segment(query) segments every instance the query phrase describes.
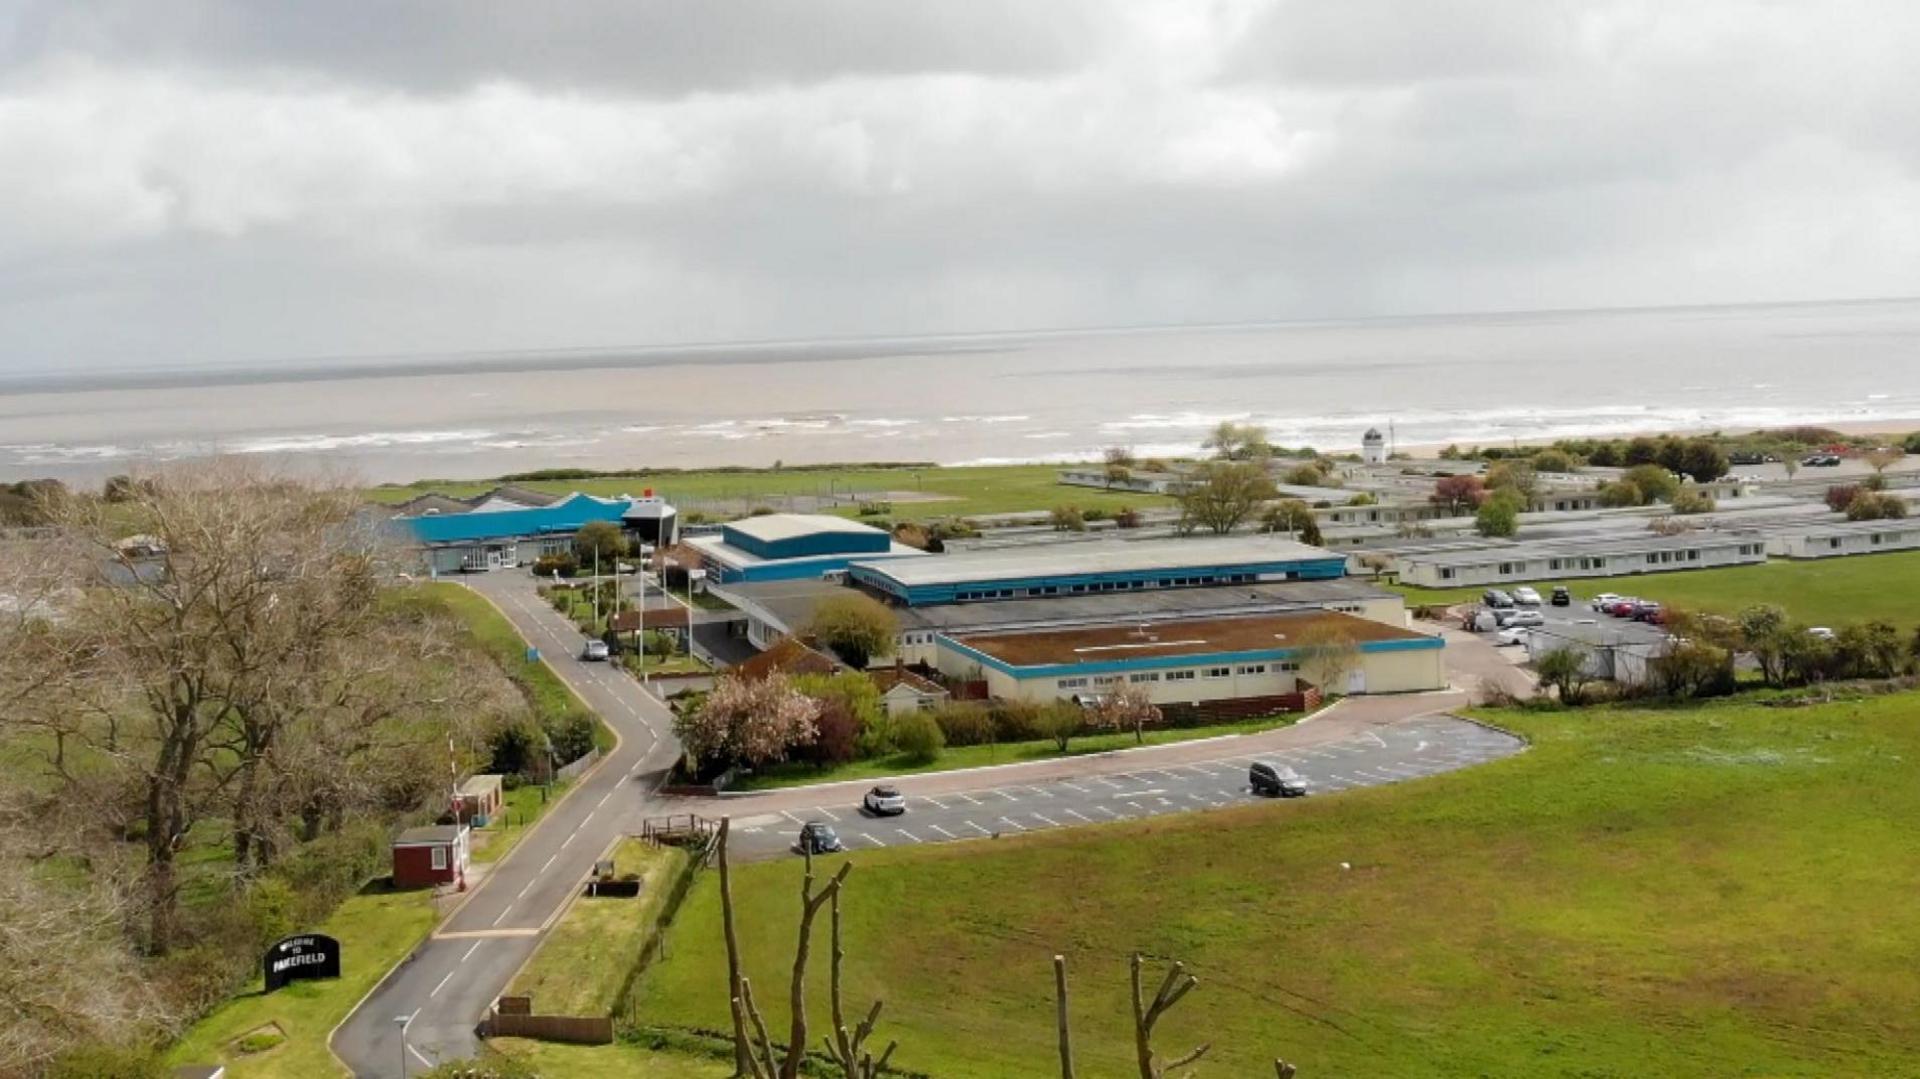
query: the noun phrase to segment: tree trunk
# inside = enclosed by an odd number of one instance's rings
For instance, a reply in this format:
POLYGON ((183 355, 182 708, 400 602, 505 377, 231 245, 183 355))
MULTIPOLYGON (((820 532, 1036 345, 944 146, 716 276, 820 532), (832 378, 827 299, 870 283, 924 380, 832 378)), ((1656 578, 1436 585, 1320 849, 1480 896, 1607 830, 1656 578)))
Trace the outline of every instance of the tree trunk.
POLYGON ((1075 1079, 1070 1039, 1068 987, 1064 955, 1055 955, 1054 960, 1056 991, 1056 1018, 1058 1047, 1062 1079, 1075 1079))
POLYGON ((736 1077, 754 1074, 742 1000, 739 952, 731 890, 728 845, 730 818, 723 816, 715 840, 718 865, 728 972, 728 992, 734 1035, 736 1077))

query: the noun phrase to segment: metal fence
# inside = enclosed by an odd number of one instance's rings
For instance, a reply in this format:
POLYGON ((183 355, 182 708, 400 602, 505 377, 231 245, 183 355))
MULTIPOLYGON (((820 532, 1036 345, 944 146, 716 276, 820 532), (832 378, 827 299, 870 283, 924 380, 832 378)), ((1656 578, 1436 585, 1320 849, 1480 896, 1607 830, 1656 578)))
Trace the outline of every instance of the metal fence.
POLYGON ((579 758, 557 769, 555 775, 557 781, 571 781, 577 778, 591 767, 599 758, 600 752, 597 747, 590 750, 579 758))

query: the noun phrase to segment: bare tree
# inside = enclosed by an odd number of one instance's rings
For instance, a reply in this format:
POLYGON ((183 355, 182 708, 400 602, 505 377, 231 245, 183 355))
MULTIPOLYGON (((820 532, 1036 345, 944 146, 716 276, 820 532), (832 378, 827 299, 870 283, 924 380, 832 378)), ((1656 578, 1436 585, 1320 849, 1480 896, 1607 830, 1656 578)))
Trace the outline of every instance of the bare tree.
POLYGON ((1350 633, 1337 625, 1312 624, 1295 636, 1287 643, 1302 671, 1312 683, 1329 692, 1342 692, 1340 684, 1349 672, 1355 669, 1360 659, 1359 647, 1350 633))
POLYGON ((1205 527, 1216 534, 1228 534, 1252 516, 1262 503, 1274 496, 1276 487, 1262 464, 1212 461, 1198 466, 1181 480, 1173 492, 1181 511, 1179 527, 1183 532, 1205 527))
POLYGON ((1062 1079, 1075 1079, 1070 1032, 1068 983, 1067 982, 1065 956, 1056 954, 1053 959, 1056 994, 1056 1028, 1062 1079))
MULTIPOLYGON (((865 1047, 883 1008, 883 1001, 875 1000, 864 1019, 850 1032, 846 1026, 842 1000, 842 965, 844 957, 841 910, 841 888, 831 887, 830 914, 831 938, 830 998, 833 1033, 826 1041, 828 1056, 840 1066, 848 1079, 875 1079, 886 1067, 898 1043, 892 1040, 876 1060, 865 1047)), ((844 878, 848 867, 843 866, 840 878, 844 878)))
POLYGON ((1137 952, 1131 956, 1130 964, 1132 1009, 1134 1018, 1136 1059, 1141 1079, 1163 1079, 1169 1072, 1197 1062, 1211 1047, 1211 1043, 1205 1043, 1173 1060, 1161 1064, 1151 1045, 1154 1029, 1160 1019, 1197 984, 1197 979, 1185 972, 1184 964, 1176 961, 1167 971, 1158 990, 1150 1003, 1143 996, 1142 971, 1144 958, 1137 952))
POLYGON ((1862 454, 1862 458, 1867 462, 1877 475, 1883 475, 1887 468, 1902 459, 1905 455, 1904 451, 1897 447, 1880 447, 1869 450, 1862 454))
POLYGON ((1144 690, 1132 685, 1122 685, 1101 694, 1086 705, 1086 714, 1090 725, 1098 729, 1134 732, 1138 743, 1144 743, 1144 728, 1158 725, 1162 720, 1162 713, 1144 690))

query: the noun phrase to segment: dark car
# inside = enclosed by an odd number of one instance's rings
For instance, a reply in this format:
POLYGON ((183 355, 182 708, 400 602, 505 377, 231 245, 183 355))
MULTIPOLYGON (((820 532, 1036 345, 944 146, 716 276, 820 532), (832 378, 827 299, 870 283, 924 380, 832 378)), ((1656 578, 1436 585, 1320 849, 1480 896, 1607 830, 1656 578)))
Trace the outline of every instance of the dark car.
POLYGON ((865 811, 876 816, 891 816, 904 814, 906 810, 906 801, 898 788, 888 785, 879 785, 869 790, 863 798, 862 806, 865 811))
POLYGON ((1483 595, 1483 605, 1490 608, 1499 609, 1511 608, 1515 606, 1515 602, 1512 596, 1504 590, 1496 589, 1489 589, 1483 595))
POLYGON ((1668 620, 1668 615, 1662 605, 1656 602, 1644 602, 1637 605, 1630 616, 1632 621, 1658 625, 1665 624, 1668 620))
POLYGON ((1801 463, 1806 467, 1835 467, 1841 464, 1841 459, 1838 455, 1830 454, 1813 454, 1803 459, 1801 463))
POLYGON ((845 850, 844 845, 830 825, 822 821, 808 821, 802 825, 794 850, 799 854, 820 854, 835 853, 845 850))
POLYGON ((1551 606, 1566 607, 1571 605, 1572 599, 1570 591, 1566 586, 1556 586, 1552 589, 1550 600, 1551 606))
POLYGON ((1249 786, 1254 794, 1270 797, 1299 797, 1307 794, 1306 782, 1289 767, 1266 761, 1254 761, 1249 768, 1249 786))

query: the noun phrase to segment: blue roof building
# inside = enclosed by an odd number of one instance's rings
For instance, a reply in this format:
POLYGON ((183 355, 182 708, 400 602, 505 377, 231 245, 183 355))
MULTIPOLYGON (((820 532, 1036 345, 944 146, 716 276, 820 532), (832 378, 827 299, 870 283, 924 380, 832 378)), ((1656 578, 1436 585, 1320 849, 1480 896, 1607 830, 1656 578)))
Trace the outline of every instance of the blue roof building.
POLYGON ((619 525, 634 500, 601 498, 576 492, 547 506, 518 506, 494 504, 466 512, 433 512, 392 518, 391 523, 404 538, 425 549, 425 557, 430 573, 488 570, 517 565, 570 549, 579 527, 597 520, 619 525))
POLYGON ((845 570, 854 560, 894 562, 918 559, 925 552, 895 542, 888 532, 839 516, 807 514, 768 514, 724 524, 719 535, 694 536, 686 542, 699 552, 710 581, 717 584, 741 582, 815 578, 845 570))

